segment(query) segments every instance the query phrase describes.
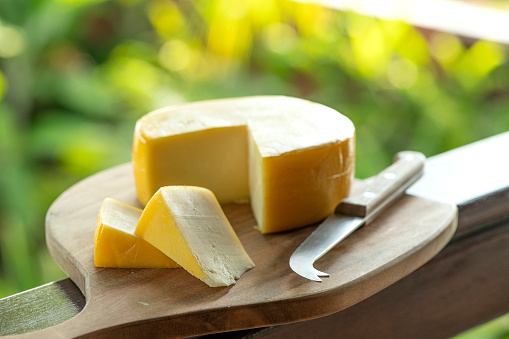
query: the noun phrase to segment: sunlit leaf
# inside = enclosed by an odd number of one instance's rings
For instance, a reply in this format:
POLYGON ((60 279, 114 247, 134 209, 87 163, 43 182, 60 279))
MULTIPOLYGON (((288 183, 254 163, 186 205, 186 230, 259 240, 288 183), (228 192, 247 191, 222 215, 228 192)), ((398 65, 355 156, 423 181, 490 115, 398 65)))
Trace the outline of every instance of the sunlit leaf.
POLYGON ((169 38, 185 29, 186 21, 175 2, 163 0, 155 0, 150 2, 148 9, 148 16, 156 31, 165 38, 169 38))
POLYGON ((375 19, 368 19, 358 16, 352 16, 349 25, 349 32, 351 36, 353 51, 358 70, 364 76, 372 78, 377 78, 385 74, 392 51, 388 47, 385 41, 384 33, 375 19))
POLYGON ((113 87, 117 89, 119 96, 122 96, 124 100, 134 107, 146 111, 154 109, 154 98, 160 90, 166 86, 169 79, 167 75, 153 65, 145 61, 135 58, 123 57, 119 57, 112 60, 104 66, 107 73, 107 77, 113 87))
POLYGON ((403 44, 408 35, 412 33, 413 29, 409 24, 401 21, 391 20, 380 20, 379 23, 385 37, 385 41, 389 44, 391 49, 397 49, 399 45, 403 44))
POLYGON ((4 95, 4 94, 7 90, 8 84, 7 85, 7 80, 1 71, 0 72, 0 101, 4 95))
POLYGON ((250 22, 243 17, 246 12, 246 6, 243 1, 227 0, 220 0, 213 14, 213 19, 210 25, 207 41, 207 51, 224 60, 227 67, 235 65, 237 61, 246 59, 250 50, 251 44, 251 29, 250 22))
POLYGON ((426 65, 429 61, 429 48, 426 41, 422 35, 416 30, 408 30, 407 34, 405 34, 399 45, 395 47, 399 54, 404 58, 409 60, 418 66, 426 65))
POLYGON ((483 79, 486 76, 495 68, 503 62, 505 58, 503 48, 499 45, 495 43, 484 41, 478 41, 463 54, 461 59, 456 68, 456 74, 463 84, 468 88, 472 88, 478 85, 483 79))

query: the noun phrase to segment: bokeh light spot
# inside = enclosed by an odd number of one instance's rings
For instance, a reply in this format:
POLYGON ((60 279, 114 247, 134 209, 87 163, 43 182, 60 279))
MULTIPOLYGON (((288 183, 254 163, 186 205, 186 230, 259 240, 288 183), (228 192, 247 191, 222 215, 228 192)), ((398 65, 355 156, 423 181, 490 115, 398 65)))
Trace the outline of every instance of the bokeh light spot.
POLYGON ((172 40, 165 43, 161 48, 158 55, 160 63, 169 70, 174 71, 181 71, 189 64, 191 57, 191 51, 187 44, 180 40, 172 40))
POLYGON ((25 39, 21 30, 14 26, 0 26, 0 57, 5 58, 9 58, 14 57, 22 53, 25 47, 25 39))
POLYGON ((273 23, 266 28, 264 32, 264 39, 266 44, 268 48, 274 52, 279 54, 283 54, 288 52, 295 47, 298 38, 296 32, 292 27, 287 24, 281 23, 273 23))
POLYGON ((416 83, 418 76, 418 70, 415 64, 411 61, 407 59, 397 59, 390 62, 388 69, 387 74, 389 81, 393 86, 397 88, 404 89, 412 87, 416 83))
POLYGON ((447 64, 455 60, 461 54, 462 50, 462 45, 459 39, 453 35, 442 33, 437 33, 432 37, 430 45, 430 49, 433 56, 442 64, 447 64))

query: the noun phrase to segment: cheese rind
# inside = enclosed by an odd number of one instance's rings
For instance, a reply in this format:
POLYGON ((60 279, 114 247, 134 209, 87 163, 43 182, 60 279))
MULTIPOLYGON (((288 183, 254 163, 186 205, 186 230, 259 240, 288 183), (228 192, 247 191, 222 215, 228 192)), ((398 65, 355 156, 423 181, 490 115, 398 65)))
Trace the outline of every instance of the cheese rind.
POLYGON ((206 187, 212 190, 221 203, 250 201, 260 232, 265 233, 285 231, 320 221, 333 211, 336 205, 349 194, 354 177, 355 149, 355 128, 350 120, 338 112, 328 107, 297 98, 273 96, 263 96, 205 101, 163 108, 150 113, 139 119, 136 125, 133 144, 133 164, 137 195, 142 204, 146 204, 159 187, 170 185, 189 185, 206 187))
POLYGON ((232 285, 247 270, 255 266, 246 252, 212 192, 206 188, 187 186, 168 186, 161 188, 155 193, 146 206, 138 223, 135 233, 171 258, 190 273, 212 287, 232 285))
POLYGON ((286 153, 277 157, 267 157, 263 159, 264 179, 264 197, 262 201, 266 205, 254 214, 263 215, 265 229, 283 231, 314 223, 329 215, 335 208, 340 200, 349 194, 353 180, 354 170, 353 162, 346 166, 343 162, 346 156, 348 163, 354 159, 347 157, 350 140, 330 145, 312 148, 305 152, 297 151, 286 153), (337 157, 338 154, 346 155, 337 157))
POLYGON ((163 253, 147 242, 134 234, 137 223, 142 213, 142 210, 128 205, 111 198, 104 199, 98 216, 94 239, 94 263, 96 267, 127 268, 175 268, 179 266, 163 253))

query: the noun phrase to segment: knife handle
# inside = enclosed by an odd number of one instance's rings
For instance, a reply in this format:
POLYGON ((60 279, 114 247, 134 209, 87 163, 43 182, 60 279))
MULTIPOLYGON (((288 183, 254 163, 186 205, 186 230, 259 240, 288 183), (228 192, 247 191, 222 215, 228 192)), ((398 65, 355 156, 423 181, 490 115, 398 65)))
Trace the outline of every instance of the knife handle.
POLYGON ((336 213, 339 213, 357 217, 366 218, 366 223, 370 221, 380 211, 403 195, 407 188, 410 186, 422 176, 425 162, 425 157, 422 153, 411 151, 403 151, 396 154, 393 164, 381 172, 370 182, 365 190, 361 194, 354 196, 345 198, 336 208, 336 213))

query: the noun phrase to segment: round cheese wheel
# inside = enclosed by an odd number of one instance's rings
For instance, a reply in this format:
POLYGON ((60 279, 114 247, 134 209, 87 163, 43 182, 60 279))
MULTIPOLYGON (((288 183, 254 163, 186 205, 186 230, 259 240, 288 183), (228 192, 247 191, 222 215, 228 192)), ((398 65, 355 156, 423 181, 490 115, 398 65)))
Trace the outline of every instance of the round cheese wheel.
POLYGON ((136 189, 140 203, 145 204, 160 187, 171 185, 189 185, 209 188, 221 203, 244 203, 249 201, 261 232, 266 233, 285 231, 318 222, 332 212, 338 203, 349 194, 354 177, 355 151, 355 127, 348 118, 329 107, 301 99, 282 96, 257 96, 196 102, 162 108, 145 115, 137 121, 134 136, 132 157, 136 189))

